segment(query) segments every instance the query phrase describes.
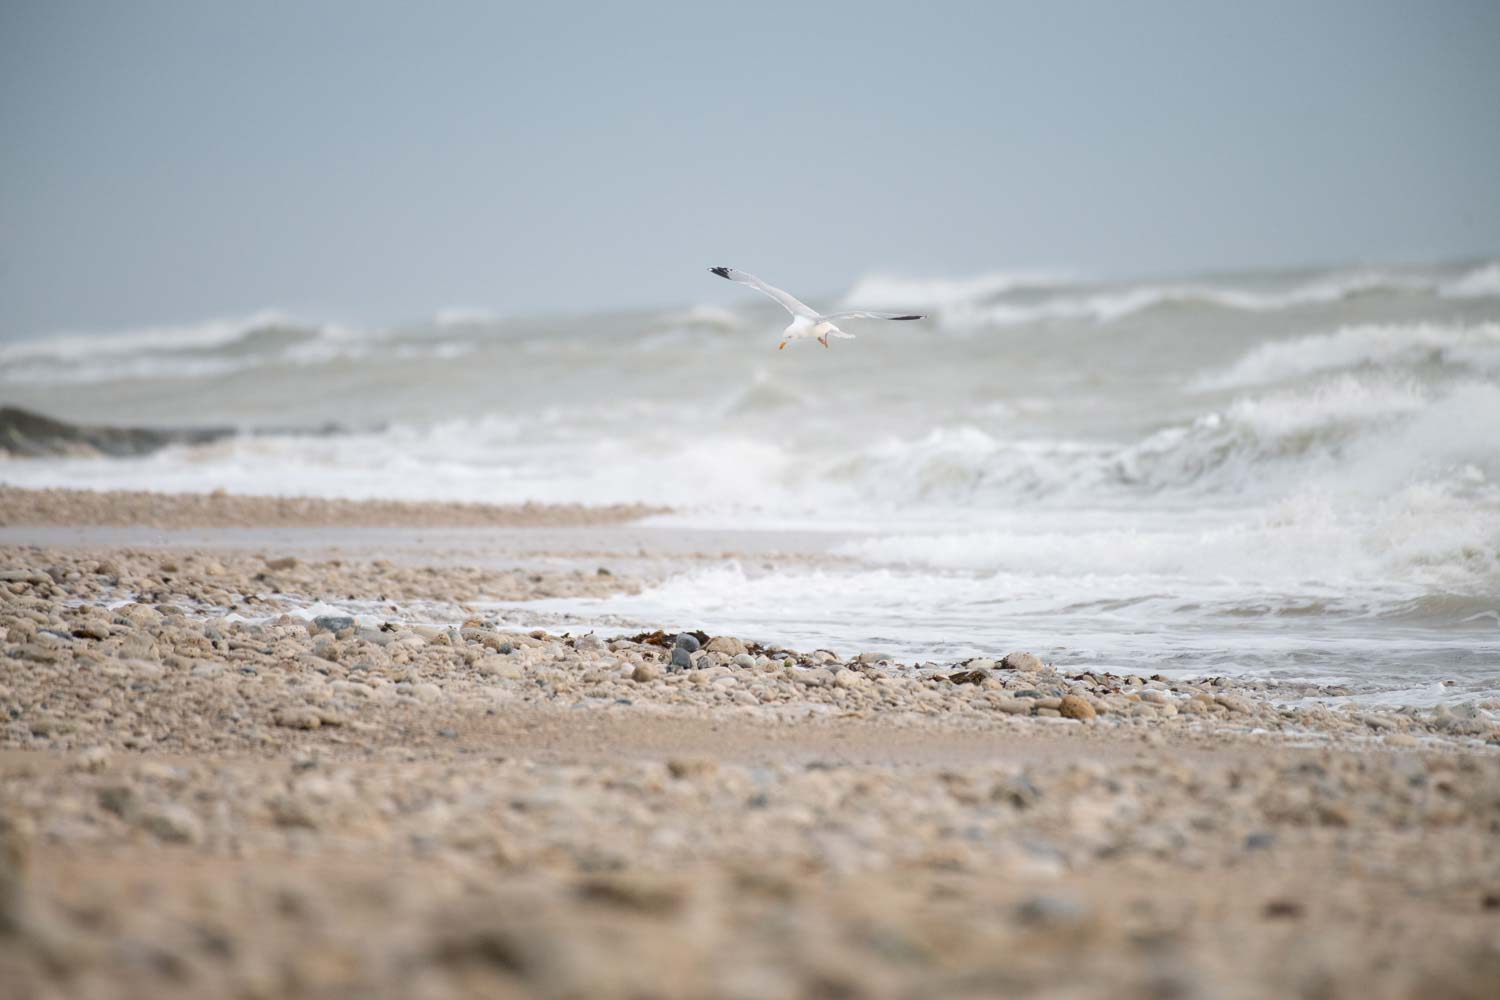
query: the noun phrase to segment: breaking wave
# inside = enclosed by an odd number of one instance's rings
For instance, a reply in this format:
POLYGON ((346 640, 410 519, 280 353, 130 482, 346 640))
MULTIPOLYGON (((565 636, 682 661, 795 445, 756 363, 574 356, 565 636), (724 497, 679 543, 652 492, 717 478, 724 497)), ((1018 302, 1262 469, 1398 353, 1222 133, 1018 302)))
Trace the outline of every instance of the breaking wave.
POLYGON ((1286 340, 1269 341, 1255 348, 1226 369, 1200 377, 1195 385, 1206 390, 1233 388, 1280 381, 1341 369, 1428 365, 1466 369, 1477 374, 1500 374, 1500 322, 1463 325, 1421 323, 1396 325, 1362 325, 1286 340))
POLYGON ((1369 270, 1330 272, 1290 283, 1247 282, 1239 285, 1228 281, 1174 284, 1088 284, 1045 273, 998 274, 966 280, 919 279, 873 276, 859 281, 844 298, 848 304, 882 308, 919 308, 937 311, 943 321, 955 326, 1013 326, 1042 322, 1077 321, 1112 323, 1160 308, 1193 307, 1249 312, 1277 312, 1301 307, 1332 304, 1362 296, 1421 294, 1453 299, 1500 297, 1500 263, 1487 263, 1453 278, 1430 274, 1369 270))

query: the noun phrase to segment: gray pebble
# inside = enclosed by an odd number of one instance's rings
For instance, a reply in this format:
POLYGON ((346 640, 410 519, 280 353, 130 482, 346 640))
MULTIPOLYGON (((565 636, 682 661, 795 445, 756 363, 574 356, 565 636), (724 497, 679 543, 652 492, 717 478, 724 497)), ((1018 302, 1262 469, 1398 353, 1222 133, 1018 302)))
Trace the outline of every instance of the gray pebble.
POLYGON ((692 669, 693 663, 690 651, 681 645, 673 649, 671 660, 671 669, 674 671, 692 669))
POLYGON ((681 633, 676 636, 674 642, 674 648, 685 650, 689 653, 697 652, 700 648, 700 643, 693 635, 686 633, 681 633))
POLYGON ((335 633, 354 627, 355 622, 352 616, 344 615, 324 615, 315 617, 312 621, 317 630, 335 633))

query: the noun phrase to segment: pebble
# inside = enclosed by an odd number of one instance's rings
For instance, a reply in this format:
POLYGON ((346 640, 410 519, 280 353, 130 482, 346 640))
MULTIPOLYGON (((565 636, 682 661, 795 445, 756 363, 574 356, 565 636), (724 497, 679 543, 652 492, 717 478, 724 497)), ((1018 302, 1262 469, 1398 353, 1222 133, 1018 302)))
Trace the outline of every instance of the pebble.
POLYGON ((281 711, 275 714, 276 725, 288 728, 306 730, 318 729, 322 723, 320 715, 315 711, 309 708, 295 708, 281 711))
POLYGON ((683 649, 689 654, 700 651, 700 644, 696 637, 688 633, 679 633, 674 640, 674 649, 683 649))
POLYGON ((163 841, 171 843, 194 844, 202 839, 201 825, 194 814, 183 806, 172 804, 143 807, 138 816, 138 825, 163 841))
POLYGON ((309 633, 326 632, 335 634, 354 627, 356 621, 352 616, 344 615, 321 615, 313 618, 310 624, 315 627, 309 629, 309 633))
POLYGON ((1001 662, 1001 666, 1006 669, 1024 672, 1037 672, 1045 669, 1045 665, 1040 658, 1029 652, 1019 651, 1008 653, 1001 662))
MULTIPOLYGON (((671 655, 670 665, 672 670, 691 670, 694 666, 691 651, 684 646, 679 645, 674 648, 671 655)), ((697 640, 692 640, 695 646, 697 640)))
POLYGON ((646 683, 660 679, 662 675, 662 670, 656 663, 644 662, 635 667, 631 678, 638 683, 646 683))
POLYGON ((108 639, 111 633, 107 624, 96 620, 91 620, 74 627, 72 635, 79 638, 86 638, 99 640, 108 639))
POLYGON ((1058 710, 1062 717, 1085 721, 1094 719, 1097 713, 1093 706, 1085 699, 1077 695, 1069 694, 1061 699, 1058 710))
POLYGON ((1066 897, 1047 895, 1031 896, 1018 905, 1015 912, 1017 921, 1025 925, 1053 927, 1075 925, 1082 922, 1087 916, 1087 909, 1082 903, 1066 897))
POLYGON ((711 652, 723 654, 732 657, 749 654, 746 644, 738 638, 723 636, 717 636, 710 639, 703 648, 711 652))

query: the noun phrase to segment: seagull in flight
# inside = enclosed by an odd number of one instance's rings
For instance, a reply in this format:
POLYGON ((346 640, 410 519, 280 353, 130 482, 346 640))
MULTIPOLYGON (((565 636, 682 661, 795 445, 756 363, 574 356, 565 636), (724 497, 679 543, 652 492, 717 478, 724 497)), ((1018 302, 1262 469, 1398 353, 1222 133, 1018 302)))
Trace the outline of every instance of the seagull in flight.
POLYGON ((708 270, 725 279, 751 287, 775 300, 791 313, 793 320, 785 329, 778 350, 785 348, 788 342, 800 339, 816 338, 825 348, 829 347, 828 336, 851 339, 856 335, 841 330, 834 321, 853 319, 910 320, 924 319, 924 315, 865 311, 849 311, 820 314, 786 292, 772 286, 745 272, 726 267, 712 267, 708 270))

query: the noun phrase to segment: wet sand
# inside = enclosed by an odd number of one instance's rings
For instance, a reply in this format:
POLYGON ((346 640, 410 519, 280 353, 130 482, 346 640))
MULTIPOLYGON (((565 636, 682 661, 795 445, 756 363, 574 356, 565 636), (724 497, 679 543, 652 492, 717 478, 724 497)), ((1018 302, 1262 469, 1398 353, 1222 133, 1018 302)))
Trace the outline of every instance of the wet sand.
MULTIPOLYGON (((1071 674, 1018 650, 964 663, 919 665, 764 647, 727 636, 604 638, 517 631, 485 609, 486 602, 633 589, 654 565, 621 547, 579 549, 590 518, 508 527, 504 542, 459 541, 425 563, 415 534, 391 558, 371 510, 352 514, 337 553, 275 500, 194 534, 88 535, 93 499, 28 538, 15 511, 46 506, 5 489, 0 601, 0 976, 20 996, 760 997, 1115 996, 1491 997, 1500 969, 1500 705, 1401 709, 1346 705, 1324 688, 1071 674), (373 611, 357 621, 309 620, 308 606, 357 596, 373 611), (405 611, 419 601, 454 609, 451 623, 418 625, 405 611), (225 539, 286 529, 251 546, 225 539)), ((98 524, 136 526, 177 502, 132 494, 98 524)), ((405 511, 407 527, 472 529, 440 506, 405 511)), ((669 559, 723 556, 680 538, 669 559)))

